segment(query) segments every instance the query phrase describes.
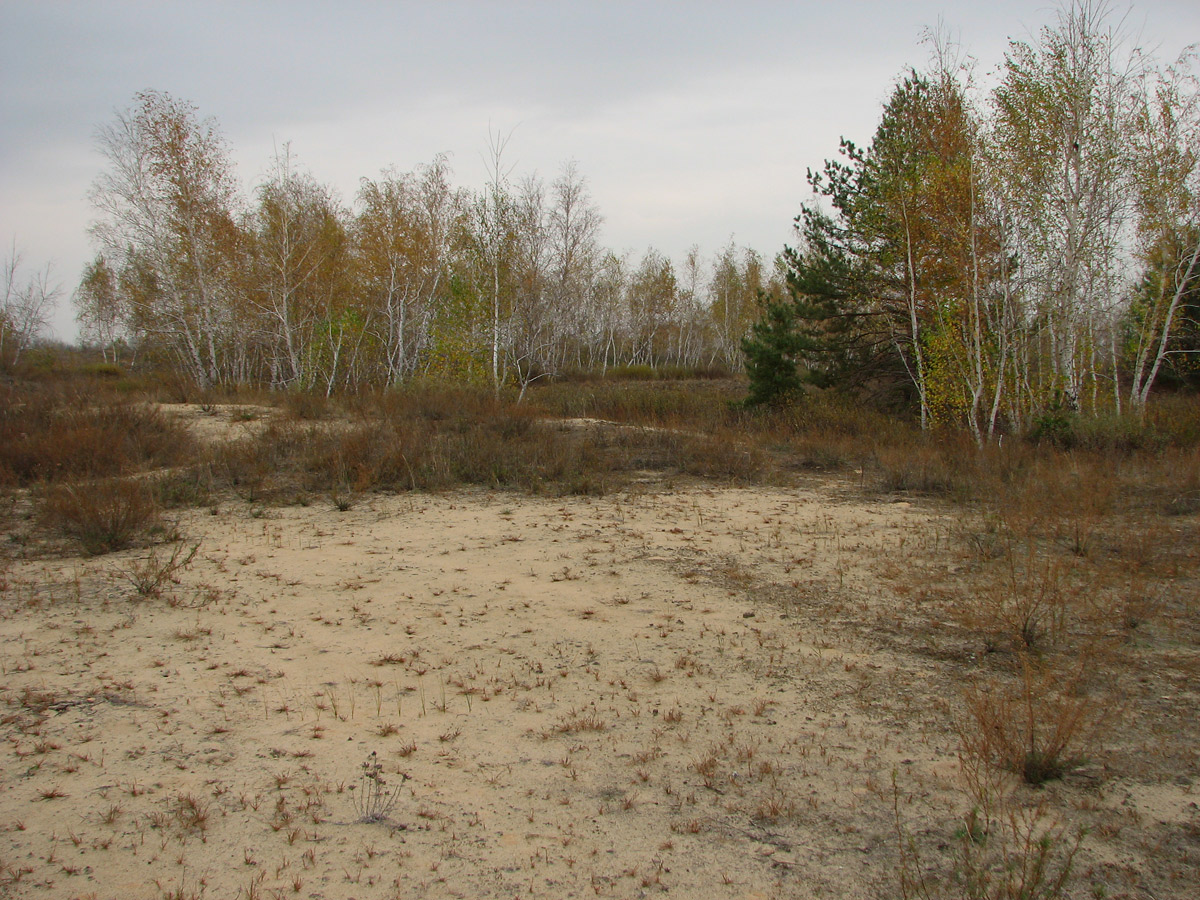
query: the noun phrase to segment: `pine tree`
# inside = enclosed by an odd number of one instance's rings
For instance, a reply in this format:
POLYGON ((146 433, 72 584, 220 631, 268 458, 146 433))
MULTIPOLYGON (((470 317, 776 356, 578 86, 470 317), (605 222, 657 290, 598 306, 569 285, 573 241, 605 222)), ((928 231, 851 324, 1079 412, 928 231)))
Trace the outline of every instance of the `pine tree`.
POLYGON ((741 346, 750 383, 749 394, 745 402, 747 406, 779 405, 799 396, 804 381, 799 369, 800 358, 806 342, 796 327, 796 306, 792 299, 767 303, 762 319, 751 326, 751 334, 742 340, 741 346))

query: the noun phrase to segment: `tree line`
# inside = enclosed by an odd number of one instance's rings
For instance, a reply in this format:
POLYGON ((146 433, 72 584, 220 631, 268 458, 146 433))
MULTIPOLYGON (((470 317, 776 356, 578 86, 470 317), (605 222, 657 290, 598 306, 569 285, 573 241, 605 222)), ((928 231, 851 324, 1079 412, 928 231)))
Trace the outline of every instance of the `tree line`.
POLYGON ((200 387, 247 384, 330 393, 433 376, 524 388, 542 376, 578 370, 604 372, 615 366, 741 368, 740 342, 759 313, 759 295, 781 294, 782 276, 753 251, 730 244, 709 260, 694 247, 680 266, 652 247, 639 258, 601 246, 601 213, 576 165, 568 162, 550 184, 535 174, 515 178, 505 156, 505 138, 491 136, 487 185, 476 191, 455 187, 444 155, 406 172, 391 168, 363 180, 351 207, 297 163, 285 144, 251 197, 240 196, 227 145, 214 120, 202 118, 191 103, 149 90, 98 132, 98 144, 106 165, 91 189, 97 252, 74 296, 84 338, 112 357, 150 356, 170 364, 200 387))
POLYGON ((842 140, 840 156, 808 175, 816 196, 796 217, 797 245, 783 252, 787 293, 768 304, 744 345, 753 402, 776 402, 817 386, 853 389, 911 410, 924 426, 946 423, 968 426, 983 442, 1005 428, 1024 429, 1047 417, 1142 409, 1156 384, 1200 386, 1200 104, 1192 52, 1167 67, 1126 46, 1105 5, 1078 1, 1060 9, 1057 22, 1029 42, 1012 41, 992 89, 980 89, 972 65, 941 35, 929 34, 931 61, 924 71, 910 70, 897 80, 869 146, 842 140))

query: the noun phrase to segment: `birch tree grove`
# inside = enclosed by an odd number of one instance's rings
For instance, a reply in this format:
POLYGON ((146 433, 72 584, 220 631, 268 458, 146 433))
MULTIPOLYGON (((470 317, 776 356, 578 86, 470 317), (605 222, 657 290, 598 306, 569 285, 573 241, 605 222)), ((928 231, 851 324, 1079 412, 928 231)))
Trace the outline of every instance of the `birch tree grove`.
MULTIPOLYGON (((245 383, 281 390, 364 390, 430 377, 475 382, 521 397, 540 379, 568 374, 748 373, 752 402, 792 402, 806 390, 840 389, 934 427, 966 427, 980 443, 1072 417, 1145 410, 1157 391, 1200 386, 1200 90, 1194 54, 1165 67, 1127 44, 1104 3, 1073 0, 1032 39, 1010 42, 1003 64, 984 78, 947 41, 932 38, 930 63, 896 78, 869 142, 841 141, 839 156, 808 172, 814 197, 796 217, 796 243, 772 260, 731 242, 707 256, 694 246, 678 259, 652 248, 613 250, 602 243, 603 216, 577 163, 568 161, 552 178, 515 170, 504 133, 489 134, 483 186, 455 187, 446 157, 364 178, 347 202, 301 166, 286 143, 245 199, 218 127, 188 103, 159 92, 143 92, 96 135, 104 165, 92 188, 96 256, 73 295, 83 335, 123 364, 169 364, 199 389, 245 383)), ((10 272, 0 319, 0 363, 20 358, 52 289, 44 279, 29 288, 10 272)))
MULTIPOLYGON (((195 107, 161 92, 144 92, 97 135, 105 166, 90 192, 97 219, 91 229, 98 252, 73 296, 83 335, 114 359, 173 361, 182 377, 202 388, 251 382, 279 390, 354 390, 428 377, 487 381, 497 395, 508 386, 522 395, 538 379, 568 370, 607 372, 616 365, 741 365, 731 351, 754 316, 751 298, 769 280, 757 254, 729 245, 718 268, 734 264, 735 296, 705 274, 709 265, 696 249, 690 256, 694 277, 685 301, 670 258, 650 250, 637 268, 599 242, 603 218, 576 163, 568 161, 548 186, 535 172, 516 177, 506 158, 507 137, 493 134, 488 150, 489 181, 477 192, 455 187, 445 155, 405 172, 392 167, 361 181, 352 209, 299 164, 290 144, 282 144, 248 202, 239 196, 227 148, 213 119, 201 119, 195 107)), ((5 323, 0 338, 12 349, 17 331, 5 323)))
POLYGON ((1142 53, 1127 48, 1103 4, 1075 1, 1032 42, 1013 42, 989 96, 975 90, 970 70, 953 64, 947 46, 937 45, 930 72, 910 71, 895 85, 871 144, 863 149, 843 140, 842 157, 809 177, 826 206, 806 205, 797 221, 800 245, 786 253, 791 310, 771 309, 748 351, 766 382, 751 395, 770 399, 775 384, 851 385, 910 407, 923 425, 962 423, 984 442, 1004 427, 1020 429, 1052 416, 1121 412, 1123 397, 1143 408, 1161 371, 1194 354, 1200 277, 1200 103, 1190 55, 1162 71, 1142 53), (795 348, 795 363, 785 362, 781 348, 795 348))

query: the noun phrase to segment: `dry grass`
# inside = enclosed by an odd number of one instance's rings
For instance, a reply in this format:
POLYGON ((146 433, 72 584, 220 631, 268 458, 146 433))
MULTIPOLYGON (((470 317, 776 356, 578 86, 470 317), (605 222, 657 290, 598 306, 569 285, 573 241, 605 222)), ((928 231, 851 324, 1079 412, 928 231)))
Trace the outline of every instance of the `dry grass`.
POLYGON ((324 492, 343 511, 364 491, 442 490, 463 484, 554 494, 602 494, 620 486, 636 473, 649 469, 702 477, 754 481, 766 470, 764 453, 732 433, 675 429, 662 426, 610 430, 556 426, 536 407, 494 400, 484 391, 426 386, 355 399, 338 422, 285 419, 270 424, 256 435, 216 449, 212 472, 250 502, 286 500, 324 492))
POLYGON ((0 386, 0 485, 25 486, 40 483, 116 476, 179 464, 193 455, 197 449, 190 433, 151 405, 82 391, 72 393, 39 386, 23 390, 9 386, 0 386))

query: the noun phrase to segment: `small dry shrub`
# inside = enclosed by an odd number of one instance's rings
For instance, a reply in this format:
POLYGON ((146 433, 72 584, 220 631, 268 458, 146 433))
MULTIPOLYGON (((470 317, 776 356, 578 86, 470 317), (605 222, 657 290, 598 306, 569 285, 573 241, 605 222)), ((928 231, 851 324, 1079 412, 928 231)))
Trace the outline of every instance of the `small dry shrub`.
POLYGON ((286 415, 293 419, 304 421, 317 420, 329 418, 332 413, 332 404, 324 393, 308 390, 293 390, 283 394, 283 405, 286 415))
POLYGON ((1140 480, 1149 511, 1175 517, 1195 515, 1200 509, 1200 448, 1194 447, 1187 449, 1170 449, 1146 462, 1144 474, 1140 480))
POLYGON ((1057 778, 1084 762, 1103 722, 1111 713, 1101 702, 1084 691, 1082 681, 1083 668, 1074 673, 1064 673, 1022 654, 1018 676, 1014 682, 995 679, 968 688, 965 695, 966 718, 958 725, 963 757, 972 762, 988 764, 1017 774, 1027 783, 1035 785, 1057 778))
POLYGON ((248 502, 259 502, 271 495, 286 481, 288 473, 295 468, 295 462, 312 444, 311 436, 317 433, 314 427, 287 421, 272 421, 258 434, 220 445, 213 451, 211 469, 213 478, 218 485, 229 487, 248 502))
POLYGON ((1105 521, 1113 515, 1116 498, 1115 479, 1089 466, 1063 472, 1060 477, 1043 485, 1041 493, 1043 509, 1052 515, 1047 517, 1052 524, 1054 539, 1076 556, 1087 557, 1094 549, 1105 521))
POLYGON ((548 488, 573 492, 598 492, 617 461, 600 451, 589 437, 548 427, 530 407, 496 399, 483 390, 419 385, 373 397, 356 397, 350 422, 271 429, 234 450, 227 450, 223 471, 237 483, 248 483, 260 493, 269 493, 270 483, 291 477, 303 491, 328 493, 339 506, 353 501, 356 494, 368 490, 437 490, 468 483, 538 492, 548 488))
POLYGON ((886 493, 912 493, 939 496, 956 496, 965 498, 974 495, 980 482, 979 468, 980 456, 967 434, 945 432, 930 436, 923 435, 909 440, 890 441, 876 445, 874 457, 879 489, 886 493))
POLYGON ((1171 446, 1196 448, 1200 443, 1200 394, 1182 392, 1171 394, 1157 394, 1146 408, 1144 425, 1158 435, 1163 442, 1171 446))
POLYGON ((373 751, 362 764, 357 792, 351 795, 360 822, 369 823, 376 823, 385 821, 398 799, 404 783, 410 777, 405 773, 400 773, 400 783, 391 785, 383 775, 383 765, 378 761, 377 752, 373 751))
POLYGON ((159 595, 164 585, 178 582, 177 573, 185 570, 190 566, 198 551, 200 545, 198 541, 190 545, 180 541, 174 544, 170 553, 164 556, 154 549, 143 559, 131 561, 119 570, 120 575, 132 584, 139 596, 148 597, 159 595))
POLYGON ((164 509, 201 506, 210 503, 212 498, 213 476, 211 460, 205 458, 193 465, 180 467, 157 475, 153 478, 152 489, 156 502, 164 509))
POLYGON ((703 434, 687 433, 671 443, 671 453, 667 458, 672 467, 685 474, 708 478, 716 478, 752 483, 761 481, 768 471, 768 462, 765 454, 756 444, 726 427, 703 434))
MULTIPOLYGON (((914 797, 902 795, 897 778, 893 773, 893 806, 900 857, 897 873, 901 895, 904 899, 967 898, 971 900, 1052 900, 1069 896, 1075 859, 1085 835, 1082 829, 1073 831, 1055 815, 1044 795, 1031 805, 1022 804, 1010 780, 986 765, 960 755, 965 789, 973 804, 955 831, 950 862, 930 848, 923 854, 915 835, 906 828, 902 814, 902 803, 911 803, 914 797)), ((936 847, 939 851, 947 849, 943 842, 936 847)))
POLYGON ((744 384, 732 379, 708 380, 701 382, 659 381, 646 382, 600 379, 581 384, 565 383, 550 383, 531 390, 529 404, 552 416, 595 418, 625 423, 664 427, 682 427, 704 431, 731 424, 742 415, 731 407, 744 396, 744 384))
POLYGON ((906 900, 933 900, 937 898, 967 898, 971 900, 1054 900, 1074 895, 1070 893, 1074 863, 1084 837, 1084 831, 1072 831, 1054 816, 1045 798, 1032 807, 1023 808, 1007 796, 990 815, 983 815, 978 808, 973 808, 955 836, 953 867, 950 872, 940 871, 924 859, 913 836, 905 830, 896 801, 896 818, 900 849, 900 864, 897 872, 901 896, 906 900))
POLYGON ((1007 648, 1023 651, 1061 646, 1077 613, 1077 596, 1068 576, 1069 568, 1064 560, 1040 555, 1033 545, 1027 543, 1021 546, 1005 548, 997 564, 988 568, 976 587, 960 600, 964 622, 982 633, 989 649, 1007 648))
POLYGON ((88 555, 100 555, 129 547, 160 524, 159 511, 149 486, 136 479, 113 478, 89 482, 50 486, 42 497, 42 517, 48 525, 77 540, 88 555))

